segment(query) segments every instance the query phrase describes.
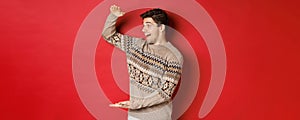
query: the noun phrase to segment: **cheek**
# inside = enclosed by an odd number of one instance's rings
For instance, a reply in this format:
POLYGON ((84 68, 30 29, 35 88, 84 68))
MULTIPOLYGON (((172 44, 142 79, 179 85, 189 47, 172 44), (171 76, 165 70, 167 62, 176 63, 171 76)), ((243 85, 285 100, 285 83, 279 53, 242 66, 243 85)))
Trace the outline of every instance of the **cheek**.
POLYGON ((158 29, 152 29, 151 28, 150 33, 154 35, 158 35, 159 31, 158 29))

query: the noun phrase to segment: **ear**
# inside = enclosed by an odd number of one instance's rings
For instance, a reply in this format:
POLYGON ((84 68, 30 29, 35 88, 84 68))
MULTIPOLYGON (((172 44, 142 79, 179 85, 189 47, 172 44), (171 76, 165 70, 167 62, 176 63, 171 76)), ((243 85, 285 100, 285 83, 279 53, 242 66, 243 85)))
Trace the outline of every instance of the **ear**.
POLYGON ((167 27, 163 24, 162 25, 161 23, 160 28, 159 30, 162 32, 165 31, 165 27, 167 27))

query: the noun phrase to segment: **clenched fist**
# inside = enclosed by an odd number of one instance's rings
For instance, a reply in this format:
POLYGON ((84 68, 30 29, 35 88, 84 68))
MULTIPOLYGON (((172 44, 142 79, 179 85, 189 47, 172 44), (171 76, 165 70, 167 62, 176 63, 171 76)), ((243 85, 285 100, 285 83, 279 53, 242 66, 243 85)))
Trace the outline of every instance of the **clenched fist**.
POLYGON ((122 11, 121 11, 120 7, 116 6, 117 5, 112 5, 110 8, 110 12, 116 16, 119 17, 124 15, 126 13, 122 11))

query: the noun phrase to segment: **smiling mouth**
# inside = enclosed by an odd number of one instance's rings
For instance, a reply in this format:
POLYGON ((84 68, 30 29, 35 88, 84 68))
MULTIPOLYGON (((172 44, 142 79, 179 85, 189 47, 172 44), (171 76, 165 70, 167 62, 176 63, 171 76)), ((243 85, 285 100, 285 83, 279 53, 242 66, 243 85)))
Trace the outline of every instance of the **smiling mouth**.
POLYGON ((151 34, 145 34, 146 38, 147 37, 151 36, 151 34))

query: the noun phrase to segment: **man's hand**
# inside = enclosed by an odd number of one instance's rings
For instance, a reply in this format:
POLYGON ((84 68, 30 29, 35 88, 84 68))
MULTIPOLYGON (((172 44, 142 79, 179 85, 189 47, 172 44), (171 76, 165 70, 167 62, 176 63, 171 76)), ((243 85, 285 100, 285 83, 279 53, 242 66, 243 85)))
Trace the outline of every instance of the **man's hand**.
POLYGON ((120 7, 116 6, 117 5, 112 5, 110 8, 111 13, 118 17, 122 16, 126 13, 122 11, 121 11, 120 7))
POLYGON ((121 101, 123 102, 120 102, 113 104, 108 105, 111 107, 127 108, 131 107, 130 106, 130 102, 128 101, 121 101))

